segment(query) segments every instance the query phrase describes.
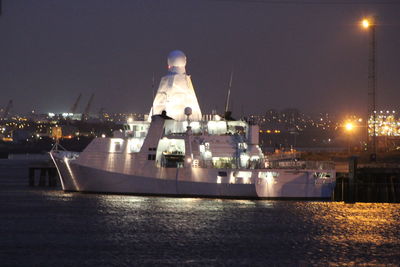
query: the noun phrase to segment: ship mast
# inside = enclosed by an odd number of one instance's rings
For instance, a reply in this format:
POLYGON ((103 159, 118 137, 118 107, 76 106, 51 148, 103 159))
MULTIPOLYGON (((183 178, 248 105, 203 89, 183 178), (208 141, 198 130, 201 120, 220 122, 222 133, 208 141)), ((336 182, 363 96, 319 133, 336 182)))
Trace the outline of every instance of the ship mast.
POLYGON ((230 78, 228 88, 226 101, 225 106, 225 111, 224 109, 225 115, 229 110, 230 96, 232 84, 233 76, 233 68, 230 75, 230 78))

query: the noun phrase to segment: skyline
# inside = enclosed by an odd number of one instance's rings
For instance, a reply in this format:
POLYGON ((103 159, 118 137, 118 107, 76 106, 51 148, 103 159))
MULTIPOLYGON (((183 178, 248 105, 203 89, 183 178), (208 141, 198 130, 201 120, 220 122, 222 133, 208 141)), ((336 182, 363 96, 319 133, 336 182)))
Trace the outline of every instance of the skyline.
POLYGON ((400 10, 400 4, 379 5, 359 4, 355 5, 287 4, 262 4, 254 2, 222 1, 154 1, 117 2, 88 0, 84 2, 25 1, 21 3, 4 0, 0 20, 0 84, 2 95, 0 107, 4 107, 9 99, 13 99, 15 112, 27 112, 34 109, 40 112, 60 112, 69 110, 78 95, 83 94, 79 108, 83 110, 91 94, 96 94, 93 104, 93 112, 104 106, 108 112, 149 112, 152 100, 152 75, 155 74, 155 91, 162 76, 167 74, 166 62, 168 53, 176 49, 182 50, 188 58, 187 71, 192 77, 194 88, 202 109, 206 114, 216 108, 222 113, 231 70, 234 71, 231 99, 234 114, 263 113, 267 110, 295 107, 308 112, 364 113, 367 109, 368 35, 359 25, 360 19, 371 14, 378 16, 379 23, 377 31, 378 53, 378 74, 377 109, 398 110, 400 76, 396 76, 400 61, 399 44, 400 17, 396 16, 400 10))

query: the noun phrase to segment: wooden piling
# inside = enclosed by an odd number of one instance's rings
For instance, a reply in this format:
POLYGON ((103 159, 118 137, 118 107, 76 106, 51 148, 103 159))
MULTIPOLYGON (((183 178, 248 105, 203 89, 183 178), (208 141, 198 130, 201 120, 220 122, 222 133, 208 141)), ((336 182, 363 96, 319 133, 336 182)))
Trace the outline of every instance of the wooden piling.
POLYGON ((349 158, 349 177, 348 182, 349 180, 348 190, 348 194, 346 203, 355 203, 355 185, 357 177, 357 157, 353 157, 355 156, 349 158))
POLYGON ((342 177, 341 180, 341 190, 342 188, 341 193, 341 200, 344 201, 345 201, 345 186, 344 177, 342 177))
POLYGON ((29 186, 34 186, 36 185, 35 181, 36 175, 34 174, 38 173, 39 175, 39 181, 37 185, 42 187, 47 186, 51 187, 55 187, 57 186, 58 174, 56 169, 54 165, 51 161, 46 161, 42 162, 37 162, 33 164, 28 167, 29 172, 28 173, 28 182, 29 186))
POLYGON ((46 169, 44 168, 40 168, 39 186, 45 186, 46 184, 46 169))
POLYGON ((396 197, 396 193, 394 179, 395 178, 392 174, 392 176, 390 176, 390 188, 391 190, 392 202, 396 203, 397 202, 396 197))
POLYGON ((57 173, 55 168, 49 168, 48 171, 49 186, 52 187, 56 187, 57 185, 57 173))
POLYGON ((29 168, 29 186, 35 186, 35 169, 31 168, 29 168))

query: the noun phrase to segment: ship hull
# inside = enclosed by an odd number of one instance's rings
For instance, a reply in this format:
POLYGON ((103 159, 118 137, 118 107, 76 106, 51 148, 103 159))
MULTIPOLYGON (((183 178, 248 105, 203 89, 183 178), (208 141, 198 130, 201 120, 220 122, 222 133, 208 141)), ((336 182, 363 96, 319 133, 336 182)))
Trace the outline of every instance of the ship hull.
POLYGON ((224 177, 217 176, 221 173, 221 169, 206 169, 198 168, 194 171, 190 168, 168 168, 164 175, 146 176, 110 171, 83 165, 53 153, 52 157, 59 173, 60 181, 64 191, 73 191, 91 193, 101 193, 147 195, 154 195, 188 197, 238 198, 279 199, 330 199, 333 190, 335 179, 334 175, 327 179, 316 179, 312 174, 315 170, 278 170, 264 169, 243 171, 252 177, 245 178, 233 177, 233 170, 222 170, 228 176, 224 177), (264 179, 259 178, 259 172, 280 173, 277 179, 268 178, 264 179))

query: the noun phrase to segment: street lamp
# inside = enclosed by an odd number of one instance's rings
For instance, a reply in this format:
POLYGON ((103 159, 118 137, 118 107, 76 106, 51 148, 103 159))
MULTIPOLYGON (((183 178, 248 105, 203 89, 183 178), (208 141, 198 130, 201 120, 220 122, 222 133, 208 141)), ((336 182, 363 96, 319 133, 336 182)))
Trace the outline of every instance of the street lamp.
POLYGON ((349 131, 349 132, 353 130, 354 126, 351 122, 348 122, 345 126, 346 130, 349 131))
POLYGON ((369 28, 370 24, 370 21, 367 19, 363 19, 362 22, 361 21, 363 27, 365 28, 369 28))
MULTIPOLYGON (((376 18, 375 17, 371 18, 364 18, 361 22, 362 27, 370 32, 370 46, 368 66, 368 94, 370 97, 370 103, 368 113, 368 117, 372 117, 373 121, 372 124, 373 128, 372 143, 372 152, 370 156, 370 161, 376 161, 376 154, 377 150, 376 143, 376 89, 377 85, 376 78, 376 18)), ((367 125, 367 142, 369 137, 368 128, 368 124, 367 125)), ((369 123, 367 118, 366 122, 369 123)))

